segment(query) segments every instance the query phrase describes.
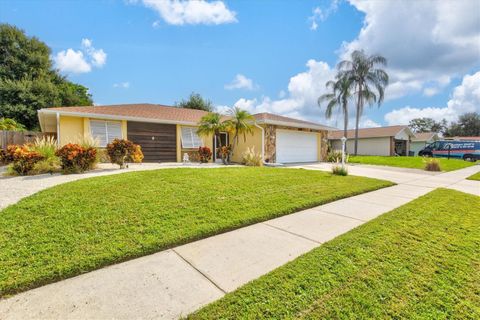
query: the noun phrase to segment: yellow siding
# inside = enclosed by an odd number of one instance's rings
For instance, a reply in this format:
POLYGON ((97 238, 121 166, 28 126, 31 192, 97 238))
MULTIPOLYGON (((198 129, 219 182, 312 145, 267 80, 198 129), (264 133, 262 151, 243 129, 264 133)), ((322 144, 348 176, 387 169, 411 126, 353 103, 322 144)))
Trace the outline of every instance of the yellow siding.
POLYGON ((177 158, 177 162, 182 162, 182 158, 181 141, 181 126, 177 124, 176 127, 176 144, 177 158))
MULTIPOLYGON (((238 163, 242 162, 243 154, 246 150, 248 148, 254 147, 255 153, 262 153, 262 131, 259 127, 254 127, 253 134, 247 134, 245 141, 243 135, 239 137, 238 142, 235 148, 234 153, 232 157, 232 161, 238 163)), ((234 136, 230 135, 230 141, 233 145, 233 137, 234 136)))
POLYGON ((128 139, 127 130, 127 122, 126 120, 122 120, 121 126, 122 130, 122 138, 124 139, 128 139))
POLYGON ((317 133, 317 140, 318 146, 317 150, 318 154, 317 156, 317 160, 320 161, 322 160, 322 135, 321 133, 317 133))
POLYGON ((64 145, 71 142, 75 141, 84 136, 84 122, 83 118, 77 117, 60 116, 60 145, 64 145))

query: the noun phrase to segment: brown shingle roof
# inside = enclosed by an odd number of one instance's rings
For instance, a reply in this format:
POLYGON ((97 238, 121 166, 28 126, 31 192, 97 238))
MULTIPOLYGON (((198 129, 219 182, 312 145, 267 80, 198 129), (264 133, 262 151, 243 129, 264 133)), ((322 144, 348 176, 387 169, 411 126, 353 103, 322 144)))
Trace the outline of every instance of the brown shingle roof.
MULTIPOLYGON (((100 116, 135 119, 144 120, 149 119, 161 121, 166 121, 174 123, 182 123, 197 124, 203 116, 207 114, 206 111, 182 108, 153 104, 123 104, 121 105, 91 106, 63 107, 43 109, 39 112, 52 113, 59 111, 64 114, 92 116, 100 116)), ((296 127, 303 127, 328 130, 332 128, 315 123, 268 113, 259 113, 254 115, 255 119, 260 123, 273 123, 275 122, 296 127)))
POLYGON ((173 122, 194 123, 198 123, 203 116, 207 114, 206 111, 182 108, 152 104, 125 104, 121 105, 93 106, 69 107, 65 107, 42 109, 48 111, 61 111, 64 113, 80 113, 100 115, 147 119, 164 120, 173 122))
MULTIPOLYGON (((389 137, 394 136, 399 132, 408 127, 404 125, 399 125, 395 126, 380 127, 372 128, 359 128, 359 138, 389 137)), ((329 135, 329 139, 340 139, 344 136, 343 130, 337 130, 335 131, 331 131, 329 135)), ((351 139, 355 137, 355 130, 347 130, 347 139, 351 139)))

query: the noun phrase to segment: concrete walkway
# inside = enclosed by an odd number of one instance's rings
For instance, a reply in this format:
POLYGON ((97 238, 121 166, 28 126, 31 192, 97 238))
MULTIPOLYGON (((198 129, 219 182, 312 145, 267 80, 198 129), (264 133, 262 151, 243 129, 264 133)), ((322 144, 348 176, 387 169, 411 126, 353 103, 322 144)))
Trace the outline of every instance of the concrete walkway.
POLYGON ((46 174, 31 176, 15 176, 11 177, 3 175, 6 167, 0 167, 0 210, 8 206, 17 202, 23 198, 45 189, 52 187, 56 185, 77 180, 99 176, 118 174, 129 172, 173 168, 226 168, 223 165, 211 163, 207 164, 199 164, 165 163, 154 163, 130 164, 128 168, 120 170, 118 165, 108 164, 103 163, 98 165, 97 169, 80 174, 74 174, 64 175, 59 173, 51 174, 46 174))
MULTIPOLYGON (((19 294, 0 302, 0 319, 94 319, 105 318, 126 319, 139 318, 173 319, 184 316, 246 283, 290 261, 329 240, 439 187, 448 187, 480 195, 480 182, 466 183, 465 178, 480 171, 480 165, 434 176, 417 173, 397 172, 373 168, 354 167, 349 168, 351 173, 395 181, 398 185, 334 202, 215 236, 151 255, 115 265, 19 294)), ((330 165, 316 164, 301 167, 312 170, 330 170, 330 165)))

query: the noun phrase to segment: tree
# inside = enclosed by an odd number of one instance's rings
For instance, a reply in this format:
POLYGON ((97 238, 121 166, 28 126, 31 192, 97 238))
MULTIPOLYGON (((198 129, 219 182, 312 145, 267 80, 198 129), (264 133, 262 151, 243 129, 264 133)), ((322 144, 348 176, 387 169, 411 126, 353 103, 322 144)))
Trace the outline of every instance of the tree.
MULTIPOLYGON (((202 117, 198 125, 197 134, 200 136, 208 136, 213 135, 219 143, 221 149, 222 146, 220 137, 220 133, 226 129, 226 124, 222 120, 222 115, 216 112, 211 112, 202 117)), ((217 152, 214 149, 213 152, 217 152)))
POLYGON ((15 120, 7 118, 0 118, 0 130, 15 131, 24 131, 25 129, 25 127, 21 124, 16 122, 15 120))
POLYGON ((480 114, 476 112, 472 112, 470 113, 466 113, 460 116, 458 122, 452 122, 447 131, 445 135, 448 136, 480 136, 480 114))
POLYGON ((187 100, 182 99, 181 101, 176 103, 176 107, 184 108, 201 110, 211 112, 213 112, 213 105, 211 101, 207 99, 202 98, 200 94, 192 92, 187 100))
POLYGON ((255 119, 248 111, 236 107, 229 109, 229 116, 232 117, 224 122, 228 130, 233 133, 233 143, 229 154, 233 154, 237 144, 240 136, 243 136, 244 141, 246 141, 246 134, 253 134, 253 130, 255 119))
POLYGON ((388 75, 384 70, 378 67, 386 66, 387 61, 383 56, 377 55, 373 55, 367 56, 363 50, 355 50, 351 55, 351 60, 345 60, 340 62, 337 67, 339 71, 339 78, 346 77, 351 81, 352 89, 357 98, 356 109, 355 137, 354 154, 357 155, 358 145, 358 137, 359 121, 362 114, 365 103, 371 104, 376 103, 380 106, 384 98, 384 88, 388 85, 389 79, 388 75))
POLYGON ((430 132, 443 133, 446 131, 447 127, 447 122, 444 118, 442 121, 438 121, 438 122, 431 118, 424 117, 422 118, 416 118, 409 121, 409 127, 413 132, 417 133, 430 132))
POLYGON ((344 136, 347 137, 348 119, 348 100, 352 97, 351 86, 351 80, 347 77, 337 77, 337 81, 328 81, 325 86, 332 91, 323 95, 318 98, 318 104, 320 107, 323 102, 327 102, 325 114, 326 118, 329 119, 331 118, 333 111, 337 106, 341 108, 344 118, 344 136))
POLYGON ((23 124, 30 129, 34 129, 38 127, 37 109, 57 106, 74 106, 92 105, 93 101, 86 87, 69 81, 55 70, 50 59, 51 51, 49 47, 35 37, 29 37, 25 35, 24 31, 14 26, 6 24, 0 24, 0 117, 11 118, 23 124))

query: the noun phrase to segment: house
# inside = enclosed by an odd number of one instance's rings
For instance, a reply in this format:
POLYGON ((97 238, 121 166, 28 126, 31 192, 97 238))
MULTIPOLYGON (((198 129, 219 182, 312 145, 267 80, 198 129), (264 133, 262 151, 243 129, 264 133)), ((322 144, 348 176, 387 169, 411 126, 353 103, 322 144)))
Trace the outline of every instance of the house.
POLYGON ((453 137, 448 137, 442 138, 445 140, 463 141, 480 141, 480 136, 455 136, 453 137))
POLYGON ((410 151, 414 153, 414 155, 418 155, 418 152, 423 149, 427 145, 436 141, 440 139, 440 138, 437 133, 433 132, 425 132, 423 133, 415 133, 415 138, 414 136, 411 140, 410 147, 410 151))
MULTIPOLYGON (((121 105, 78 107, 66 107, 42 109, 37 112, 42 132, 51 133, 56 135, 60 145, 76 141, 81 137, 94 137, 99 141, 100 147, 104 147, 115 138, 121 138, 128 139, 142 147, 146 162, 181 162, 185 153, 193 155, 199 146, 207 146, 213 150, 220 144, 213 136, 207 137, 198 137, 197 132, 198 121, 208 113, 204 111, 151 104, 127 104, 121 105)), ((254 147, 256 152, 261 153, 265 162, 276 163, 309 162, 319 161, 324 159, 327 149, 327 131, 333 128, 314 123, 268 113, 254 114, 255 120, 253 134, 247 136, 245 141, 241 137, 232 157, 232 161, 241 162, 244 151, 249 147, 254 147)), ((222 145, 230 144, 233 138, 231 134, 223 132, 220 137, 222 145)), ((214 161, 220 158, 214 154, 214 161)))
MULTIPOLYGON (((358 155, 370 155, 387 156, 400 155, 405 156, 409 154, 411 140, 414 136, 413 132, 406 126, 399 125, 393 126, 358 129, 359 138, 358 143, 358 155)), ((341 150, 342 146, 341 138, 342 138, 344 134, 343 130, 336 130, 329 133, 329 140, 333 150, 341 150)), ((350 154, 354 154, 355 130, 348 130, 347 133, 346 151, 350 154)))

